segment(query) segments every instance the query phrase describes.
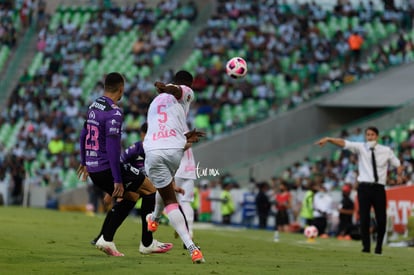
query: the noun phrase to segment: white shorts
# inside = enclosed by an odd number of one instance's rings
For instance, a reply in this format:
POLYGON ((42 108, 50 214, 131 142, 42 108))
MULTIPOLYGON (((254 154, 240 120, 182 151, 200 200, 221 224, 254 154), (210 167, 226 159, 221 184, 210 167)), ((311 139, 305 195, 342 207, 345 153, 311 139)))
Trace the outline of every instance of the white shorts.
POLYGON ((185 194, 183 195, 179 193, 178 195, 177 193, 177 198, 179 202, 193 202, 194 200, 194 180, 192 179, 188 179, 177 177, 175 177, 175 182, 176 186, 180 187, 185 190, 185 194))
POLYGON ((183 153, 183 149, 163 149, 161 150, 152 150, 146 153, 145 162, 145 169, 148 176, 151 181, 157 189, 165 187, 172 182, 174 176, 176 172, 179 167, 183 153))

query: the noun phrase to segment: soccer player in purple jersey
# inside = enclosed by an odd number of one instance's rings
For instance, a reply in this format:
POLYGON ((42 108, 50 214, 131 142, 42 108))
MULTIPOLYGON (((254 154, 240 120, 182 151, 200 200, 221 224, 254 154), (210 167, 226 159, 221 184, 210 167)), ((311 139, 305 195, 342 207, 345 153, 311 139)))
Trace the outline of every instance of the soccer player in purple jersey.
MULTIPOLYGON (((147 178, 140 187, 137 192, 142 199, 141 213, 142 229, 141 242, 139 248, 140 254, 164 253, 170 250, 174 246, 170 243, 163 243, 153 239, 153 233, 147 229, 146 215, 150 213, 154 210, 155 202, 155 196, 156 190, 152 183, 147 178)), ((140 129, 140 135, 141 141, 137 141, 121 153, 121 162, 123 165, 130 166, 140 171, 140 173, 145 174, 144 164, 145 154, 142 143, 143 140, 147 131, 147 123, 144 123, 140 129)), ((118 198, 115 202, 112 210, 108 211, 100 232, 96 238, 91 243, 95 245, 109 223, 114 212, 113 209, 116 209, 117 205, 122 203, 123 199, 118 198)), ((127 212, 130 212, 135 205, 127 203, 132 208, 127 212)), ((110 201, 109 195, 106 193, 106 200, 110 201)))
POLYGON ((121 156, 121 162, 124 163, 129 163, 139 170, 143 173, 145 174, 144 161, 145 163, 145 154, 142 142, 144 139, 148 128, 148 124, 146 122, 141 125, 140 132, 140 141, 135 142, 134 144, 130 146, 125 150, 124 151, 121 156))

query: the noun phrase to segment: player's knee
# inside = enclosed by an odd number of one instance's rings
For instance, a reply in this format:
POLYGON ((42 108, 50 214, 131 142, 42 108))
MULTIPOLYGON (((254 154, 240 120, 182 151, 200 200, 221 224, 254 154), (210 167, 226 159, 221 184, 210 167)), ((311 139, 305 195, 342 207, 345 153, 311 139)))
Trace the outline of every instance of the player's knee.
POLYGON ((124 193, 124 199, 134 202, 137 202, 140 197, 140 195, 139 194, 135 192, 128 191, 124 193))

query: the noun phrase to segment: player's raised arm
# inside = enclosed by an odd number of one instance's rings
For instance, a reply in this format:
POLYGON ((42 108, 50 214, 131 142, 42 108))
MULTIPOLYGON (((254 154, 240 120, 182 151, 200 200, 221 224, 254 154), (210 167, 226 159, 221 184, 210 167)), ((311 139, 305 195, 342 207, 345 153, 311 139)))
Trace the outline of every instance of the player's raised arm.
POLYGON ((182 90, 180 86, 179 85, 169 84, 165 84, 161 82, 155 82, 154 85, 157 89, 158 93, 167 93, 173 95, 177 100, 181 99, 182 95, 182 90))
POLYGON ((345 140, 338 138, 326 137, 321 139, 316 142, 315 141, 315 145, 320 145, 318 146, 322 147, 328 142, 333 144, 339 147, 344 147, 345 145, 345 140))

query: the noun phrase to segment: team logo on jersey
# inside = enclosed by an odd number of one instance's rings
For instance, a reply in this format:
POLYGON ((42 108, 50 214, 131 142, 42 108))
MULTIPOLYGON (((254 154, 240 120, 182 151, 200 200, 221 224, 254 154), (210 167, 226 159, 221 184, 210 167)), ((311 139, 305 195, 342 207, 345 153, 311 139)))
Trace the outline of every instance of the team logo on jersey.
POLYGON ((95 119, 95 115, 94 111, 91 111, 89 114, 89 119, 95 119))
POLYGON ((117 111, 114 115, 122 116, 121 112, 118 110, 117 111))
POLYGON ((96 102, 93 102, 89 108, 91 109, 94 108, 98 109, 103 111, 104 109, 105 111, 106 107, 104 104, 99 103, 95 101, 96 102))
POLYGON ((112 118, 111 123, 113 125, 117 124, 117 122, 114 118, 113 120, 112 118))

